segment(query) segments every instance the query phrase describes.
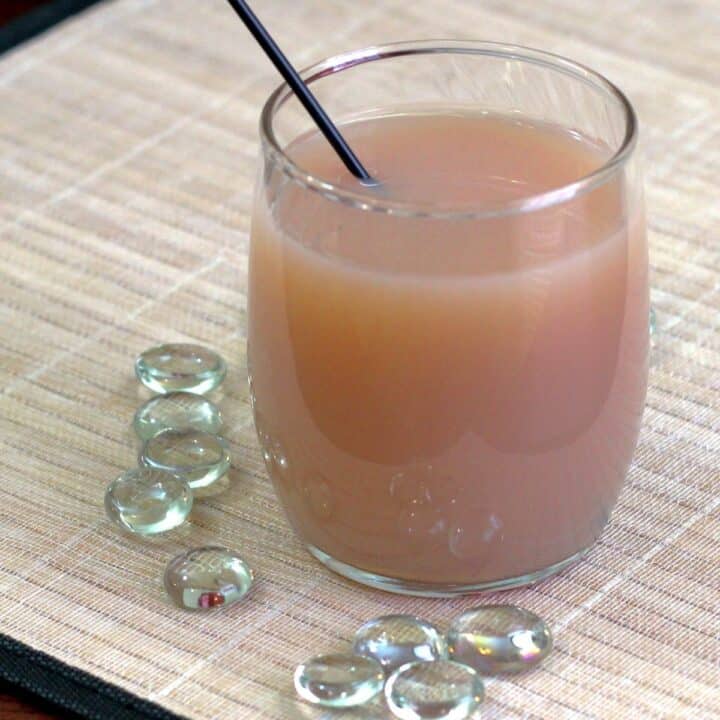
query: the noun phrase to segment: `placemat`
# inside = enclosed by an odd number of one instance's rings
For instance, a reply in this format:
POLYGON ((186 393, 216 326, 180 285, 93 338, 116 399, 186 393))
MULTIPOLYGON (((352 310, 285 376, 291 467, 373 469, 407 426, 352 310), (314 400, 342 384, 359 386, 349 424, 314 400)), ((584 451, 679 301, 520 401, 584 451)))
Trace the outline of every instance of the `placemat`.
MULTIPOLYGON (((362 588, 332 574, 310 558, 288 528, 266 477, 252 428, 245 376, 246 285, 248 216, 256 165, 258 112, 278 77, 222 0, 121 0, 101 4, 0 59, 0 387, 0 630, 15 648, 28 648, 165 711, 191 718, 317 718, 323 714, 293 699, 292 668, 310 653, 346 648, 355 627, 372 616, 392 612, 414 612, 442 624, 478 599, 428 600, 398 597, 362 588), (187 526, 163 539, 143 540, 122 536, 103 515, 102 500, 105 484, 137 458, 128 422, 143 396, 131 372, 135 354, 160 341, 191 341, 213 346, 229 360, 231 374, 216 399, 225 413, 233 460, 229 490, 197 503, 187 526), (175 610, 164 597, 160 580, 166 559, 187 547, 217 542, 238 549, 256 569, 258 583, 246 601, 215 615, 175 610)), ((646 163, 654 307, 659 319, 643 433, 630 476, 607 532, 583 562, 540 585, 483 598, 527 606, 552 622, 558 647, 541 670, 488 684, 485 720, 605 718, 720 718, 720 335, 720 203, 720 15, 713 1, 475 0, 265 0, 256 9, 299 66, 344 49, 398 39, 447 36, 516 42, 559 52, 602 71, 626 90, 639 112, 646 163)), ((387 717, 379 703, 342 718, 387 717)))

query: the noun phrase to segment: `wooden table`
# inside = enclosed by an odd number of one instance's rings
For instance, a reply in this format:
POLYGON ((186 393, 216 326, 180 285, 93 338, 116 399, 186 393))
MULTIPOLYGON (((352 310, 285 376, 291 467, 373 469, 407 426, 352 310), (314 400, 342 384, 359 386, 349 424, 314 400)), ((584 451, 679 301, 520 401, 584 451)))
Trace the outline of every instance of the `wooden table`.
POLYGON ((5 685, 3 682, 0 686, 0 719, 5 720, 71 720, 77 716, 46 702, 31 694, 19 691, 16 687, 5 685))

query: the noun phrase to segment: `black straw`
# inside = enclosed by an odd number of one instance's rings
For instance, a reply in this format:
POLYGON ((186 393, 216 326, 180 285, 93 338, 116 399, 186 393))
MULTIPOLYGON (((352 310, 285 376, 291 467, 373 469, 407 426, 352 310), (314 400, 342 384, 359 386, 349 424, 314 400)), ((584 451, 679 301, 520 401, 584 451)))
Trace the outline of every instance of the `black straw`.
POLYGON ((262 24, 244 0, 227 0, 290 87, 350 172, 365 184, 376 184, 373 179, 361 163, 312 93, 262 24))

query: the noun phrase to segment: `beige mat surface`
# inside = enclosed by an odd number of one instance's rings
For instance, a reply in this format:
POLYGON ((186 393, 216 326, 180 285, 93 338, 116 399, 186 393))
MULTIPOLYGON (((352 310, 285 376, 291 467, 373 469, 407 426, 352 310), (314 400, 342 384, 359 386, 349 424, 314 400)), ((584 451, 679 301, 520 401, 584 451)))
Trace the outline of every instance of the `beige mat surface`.
MULTIPOLYGON (((418 600, 361 589, 326 571, 307 556, 280 513, 262 465, 251 424, 245 376, 247 230, 257 148, 256 121, 261 103, 278 79, 222 0, 118 0, 101 4, 0 60, 0 631, 186 717, 206 719, 313 718, 321 715, 293 700, 291 669, 310 652, 345 648, 355 626, 377 613, 415 612, 441 623, 474 600, 418 600), (234 459, 229 491, 196 505, 190 525, 166 540, 127 540, 108 523, 101 508, 104 485, 136 458, 128 423, 142 396, 131 370, 135 354, 160 340, 206 342, 230 360, 230 375, 219 398, 234 459), (237 547, 256 569, 258 584, 246 603, 210 616, 178 612, 164 598, 159 580, 167 557, 190 546, 212 542, 237 547)), ((610 718, 720 718, 720 178, 720 16, 717 1, 471 0, 264 0, 257 9, 300 66, 341 49, 396 39, 449 36, 515 41, 562 53, 600 70, 626 90, 640 114, 646 163, 653 291, 659 324, 644 428, 627 487, 602 539, 583 563, 539 586, 489 597, 523 604, 552 621, 558 646, 543 669, 511 680, 489 682, 485 720, 610 718)), ((385 717, 379 705, 344 718, 385 717)))

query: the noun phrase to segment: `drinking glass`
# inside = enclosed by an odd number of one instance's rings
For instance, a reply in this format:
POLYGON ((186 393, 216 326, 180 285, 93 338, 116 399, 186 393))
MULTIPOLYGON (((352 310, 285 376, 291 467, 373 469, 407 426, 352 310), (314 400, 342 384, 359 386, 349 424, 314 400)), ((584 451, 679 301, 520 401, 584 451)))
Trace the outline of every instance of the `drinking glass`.
POLYGON ((260 164, 253 209, 249 269, 248 371, 255 424, 269 474, 287 518, 309 551, 332 570, 362 583, 394 592, 436 596, 529 584, 561 570, 587 552, 603 530, 620 491, 636 445, 645 400, 648 346, 648 268, 641 179, 635 153, 637 128, 634 110, 619 89, 599 74, 559 56, 527 48, 483 42, 439 41, 397 43, 341 54, 304 70, 303 77, 339 126, 390 114, 472 113, 553 127, 607 149, 597 167, 560 187, 492 203, 481 195, 454 204, 440 191, 437 201, 407 202, 386 189, 317 177, 295 162, 292 146, 314 128, 285 84, 272 93, 262 112, 260 164))

